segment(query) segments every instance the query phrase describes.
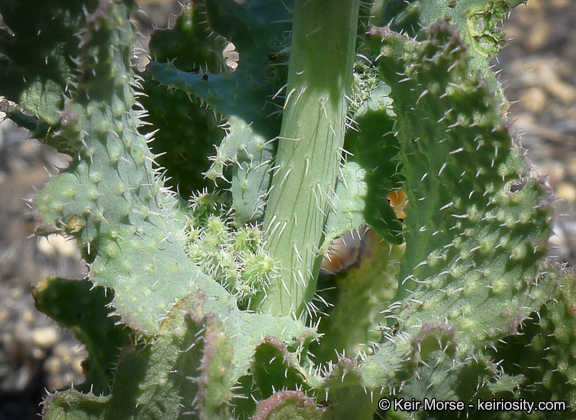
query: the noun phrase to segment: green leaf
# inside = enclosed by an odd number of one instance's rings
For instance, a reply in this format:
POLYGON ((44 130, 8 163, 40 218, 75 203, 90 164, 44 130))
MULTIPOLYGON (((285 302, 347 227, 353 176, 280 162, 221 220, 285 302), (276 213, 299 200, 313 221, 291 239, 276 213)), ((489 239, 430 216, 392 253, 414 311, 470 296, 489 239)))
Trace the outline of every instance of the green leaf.
POLYGON ((537 291, 543 286, 535 282, 539 262, 546 254, 551 218, 548 191, 542 180, 530 179, 524 159, 510 136, 503 114, 503 106, 483 78, 472 69, 467 48, 453 27, 440 22, 428 30, 429 41, 416 42, 393 33, 382 32, 379 63, 381 76, 392 88, 403 171, 406 181, 402 188, 408 195, 406 214, 406 252, 400 275, 401 286, 396 301, 407 301, 396 310, 403 332, 418 331, 424 323, 446 322, 458 331, 461 349, 486 340, 492 340, 515 331, 519 320, 527 316, 543 297, 537 291))

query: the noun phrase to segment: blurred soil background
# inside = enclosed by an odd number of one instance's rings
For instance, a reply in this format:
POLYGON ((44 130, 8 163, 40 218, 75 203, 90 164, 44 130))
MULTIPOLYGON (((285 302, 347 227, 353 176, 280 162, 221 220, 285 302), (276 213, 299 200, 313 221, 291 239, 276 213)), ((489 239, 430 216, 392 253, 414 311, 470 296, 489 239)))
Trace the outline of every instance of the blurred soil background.
MULTIPOLYGON (((66 166, 68 158, 40 145, 23 130, 14 127, 7 121, 0 123, 0 420, 25 420, 38 418, 39 404, 45 392, 83 381, 80 362, 87 356, 71 331, 61 329, 44 315, 35 310, 30 291, 33 284, 50 275, 80 279, 87 272, 73 241, 57 236, 38 238, 34 236, 34 222, 30 206, 36 192, 58 169, 66 166)), ((572 0, 530 0, 527 7, 519 6, 503 27, 510 41, 495 63, 495 70, 501 70, 500 77, 510 102, 516 102, 510 109, 510 121, 527 152, 527 157, 535 166, 534 175, 547 175, 557 200, 555 205, 557 214, 552 240, 551 256, 568 265, 576 265, 576 25, 576 2, 572 0)), ((158 1, 139 0, 146 13, 135 13, 134 20, 143 33, 140 42, 146 46, 148 34, 154 25, 164 29, 179 10, 178 4, 170 0, 158 1)))

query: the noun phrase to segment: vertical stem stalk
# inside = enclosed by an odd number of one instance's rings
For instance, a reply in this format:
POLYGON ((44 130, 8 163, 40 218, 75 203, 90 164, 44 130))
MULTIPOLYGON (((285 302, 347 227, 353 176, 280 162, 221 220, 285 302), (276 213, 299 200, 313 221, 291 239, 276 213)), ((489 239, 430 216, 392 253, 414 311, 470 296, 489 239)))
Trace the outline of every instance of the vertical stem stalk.
POLYGON ((303 315, 314 294, 320 261, 317 252, 323 237, 323 229, 333 196, 344 138, 347 107, 346 95, 350 92, 355 51, 356 33, 360 0, 296 0, 293 15, 293 31, 286 99, 276 162, 278 169, 274 174, 264 224, 267 251, 282 264, 281 281, 271 284, 264 299, 259 303, 259 310, 277 315, 303 315))

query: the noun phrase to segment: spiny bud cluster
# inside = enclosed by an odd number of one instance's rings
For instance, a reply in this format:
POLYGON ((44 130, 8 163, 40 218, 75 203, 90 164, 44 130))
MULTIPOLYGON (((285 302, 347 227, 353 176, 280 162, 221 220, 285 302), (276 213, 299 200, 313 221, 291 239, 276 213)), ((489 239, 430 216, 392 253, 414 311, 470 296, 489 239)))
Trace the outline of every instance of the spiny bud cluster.
POLYGON ((188 221, 186 228, 186 250, 189 257, 207 274, 216 280, 232 294, 238 298, 240 307, 245 308, 249 307, 252 298, 263 295, 272 278, 278 275, 278 266, 271 256, 263 250, 262 232, 259 227, 250 225, 234 230, 230 212, 226 211, 222 196, 214 193, 202 192, 190 199, 193 217, 188 221))

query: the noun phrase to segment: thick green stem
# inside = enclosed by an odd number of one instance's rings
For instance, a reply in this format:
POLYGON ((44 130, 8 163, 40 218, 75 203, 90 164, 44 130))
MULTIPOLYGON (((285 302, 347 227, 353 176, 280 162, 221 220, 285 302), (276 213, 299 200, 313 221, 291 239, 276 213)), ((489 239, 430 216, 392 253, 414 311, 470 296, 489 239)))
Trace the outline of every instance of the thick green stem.
POLYGON ((333 195, 344 137, 347 102, 345 96, 350 90, 355 49, 355 40, 360 0, 295 0, 293 34, 284 115, 276 160, 277 170, 274 174, 264 225, 267 251, 282 263, 283 267, 279 282, 270 285, 266 296, 259 306, 261 310, 278 315, 292 314, 301 316, 314 294, 319 263, 317 252, 322 239, 324 226, 333 195))

